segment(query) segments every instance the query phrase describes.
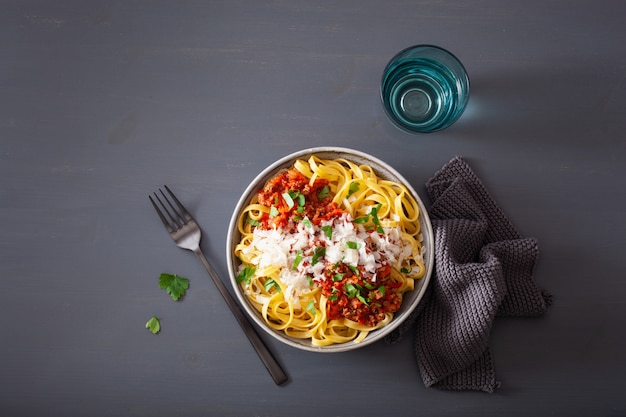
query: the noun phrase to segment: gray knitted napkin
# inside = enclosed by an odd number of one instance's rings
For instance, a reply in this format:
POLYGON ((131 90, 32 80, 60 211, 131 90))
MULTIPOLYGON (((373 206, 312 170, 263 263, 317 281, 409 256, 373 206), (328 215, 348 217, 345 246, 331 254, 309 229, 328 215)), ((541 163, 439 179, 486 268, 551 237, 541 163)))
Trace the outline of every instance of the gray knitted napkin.
POLYGON ((465 161, 456 156, 425 184, 432 203, 429 213, 433 226, 435 242, 435 266, 431 282, 424 299, 408 320, 386 339, 388 343, 396 343, 414 324, 416 325, 415 348, 420 373, 426 386, 454 390, 478 390, 492 393, 500 384, 496 379, 489 346, 490 331, 496 316, 536 317, 544 314, 551 302, 551 295, 536 286, 532 279, 539 248, 535 239, 522 237, 491 197, 480 180, 465 161))

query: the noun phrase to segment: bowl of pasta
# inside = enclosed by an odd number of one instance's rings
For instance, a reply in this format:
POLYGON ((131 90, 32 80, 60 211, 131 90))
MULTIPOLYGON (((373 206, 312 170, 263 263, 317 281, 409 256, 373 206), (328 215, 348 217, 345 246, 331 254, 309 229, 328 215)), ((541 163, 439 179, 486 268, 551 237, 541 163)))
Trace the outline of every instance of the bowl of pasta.
POLYGON ((382 339, 398 327, 420 303, 428 285, 433 267, 433 232, 424 204, 412 186, 392 167, 371 155, 351 149, 334 147, 319 147, 299 151, 283 157, 262 171, 248 186, 237 203, 230 222, 227 238, 227 260, 230 280, 237 298, 250 318, 271 336, 292 347, 315 352, 341 352, 365 346, 382 339))

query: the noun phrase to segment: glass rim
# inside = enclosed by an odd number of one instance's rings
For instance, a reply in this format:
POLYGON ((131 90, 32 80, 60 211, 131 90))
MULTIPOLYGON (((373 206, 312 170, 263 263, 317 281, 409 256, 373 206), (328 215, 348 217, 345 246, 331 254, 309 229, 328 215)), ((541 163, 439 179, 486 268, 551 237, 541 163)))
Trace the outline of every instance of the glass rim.
MULTIPOLYGON (((459 58, 453 53, 447 49, 433 44, 415 44, 401 50, 392 56, 384 67, 381 78, 381 88, 385 78, 385 74, 389 68, 399 57, 408 52, 414 50, 421 48, 428 49, 432 49, 440 51, 447 55, 451 58, 459 65, 462 70, 464 77, 467 81, 468 87, 470 81, 469 76, 465 67, 459 58)), ((381 98, 382 96, 382 87, 381 89, 381 98)))

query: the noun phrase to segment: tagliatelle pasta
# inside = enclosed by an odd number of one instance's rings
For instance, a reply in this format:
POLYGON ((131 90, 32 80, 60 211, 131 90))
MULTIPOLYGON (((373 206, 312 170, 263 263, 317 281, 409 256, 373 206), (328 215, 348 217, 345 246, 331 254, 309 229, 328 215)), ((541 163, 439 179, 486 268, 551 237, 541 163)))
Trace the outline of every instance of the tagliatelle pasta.
POLYGON ((321 346, 352 341, 360 342, 372 331, 389 324, 402 302, 403 294, 414 289, 416 280, 425 275, 418 203, 404 185, 378 177, 370 166, 357 164, 345 159, 325 160, 312 156, 307 160, 297 160, 292 168, 277 173, 240 213, 237 225, 242 238, 235 248, 235 254, 241 261, 237 278, 242 292, 270 327, 294 338, 311 340, 312 345, 321 346))

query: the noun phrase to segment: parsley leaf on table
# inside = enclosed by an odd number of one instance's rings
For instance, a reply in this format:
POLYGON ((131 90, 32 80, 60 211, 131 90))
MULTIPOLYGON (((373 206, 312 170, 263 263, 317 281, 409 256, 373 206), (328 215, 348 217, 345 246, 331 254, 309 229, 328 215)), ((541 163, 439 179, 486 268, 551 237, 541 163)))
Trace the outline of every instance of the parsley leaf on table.
POLYGON ((159 280, 159 288, 163 289, 169 294, 174 301, 177 301, 180 297, 184 296, 186 291, 189 287, 189 279, 179 276, 175 274, 171 274, 161 273, 159 280))
POLYGON ((154 334, 157 334, 160 330, 160 323, 157 317, 153 315, 153 317, 149 319, 145 326, 148 329, 154 334))

